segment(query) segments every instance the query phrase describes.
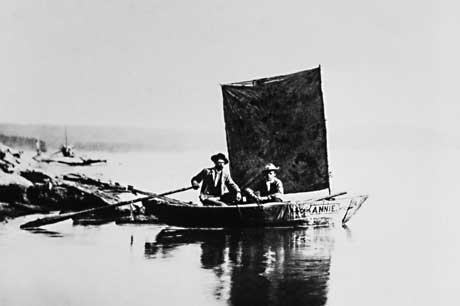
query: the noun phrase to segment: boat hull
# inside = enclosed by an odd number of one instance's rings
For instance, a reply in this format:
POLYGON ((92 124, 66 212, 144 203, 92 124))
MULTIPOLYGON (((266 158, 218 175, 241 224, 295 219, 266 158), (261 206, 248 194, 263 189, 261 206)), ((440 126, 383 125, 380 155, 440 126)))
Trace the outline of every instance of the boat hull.
POLYGON ((328 226, 339 222, 343 224, 347 223, 369 196, 362 195, 361 196, 338 198, 332 200, 312 201, 279 202, 260 204, 251 204, 228 206, 224 207, 191 205, 187 203, 171 203, 164 199, 155 199, 143 202, 147 212, 154 215, 162 222, 172 226, 199 228, 221 228, 244 227, 261 227, 294 226, 298 225, 307 226, 328 226))

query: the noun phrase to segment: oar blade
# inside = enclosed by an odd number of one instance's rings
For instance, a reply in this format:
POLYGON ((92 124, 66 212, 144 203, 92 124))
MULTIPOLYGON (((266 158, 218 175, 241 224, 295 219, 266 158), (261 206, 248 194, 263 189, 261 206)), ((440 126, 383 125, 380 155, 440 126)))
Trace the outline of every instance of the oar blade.
POLYGON ((21 229, 34 228, 39 227, 45 225, 56 223, 62 221, 63 221, 72 217, 67 214, 63 214, 63 215, 52 216, 48 217, 39 218, 29 222, 27 222, 21 225, 20 226, 21 229))

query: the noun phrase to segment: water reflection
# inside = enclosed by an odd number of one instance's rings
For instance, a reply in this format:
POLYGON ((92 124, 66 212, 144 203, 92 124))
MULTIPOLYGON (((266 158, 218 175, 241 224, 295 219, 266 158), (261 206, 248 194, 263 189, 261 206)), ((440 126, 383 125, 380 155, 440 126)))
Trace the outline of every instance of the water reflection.
POLYGON ((27 230, 29 232, 36 234, 41 234, 49 237, 56 238, 60 238, 65 236, 61 233, 44 229, 42 228, 27 228, 29 229, 24 229, 27 230))
POLYGON ((203 269, 213 271, 218 281, 212 292, 217 299, 227 301, 232 305, 324 305, 327 299, 327 295, 331 257, 334 241, 334 229, 279 228, 279 229, 216 230, 177 230, 165 229, 158 234, 155 242, 145 244, 145 256, 149 259, 160 257, 174 257, 174 251, 185 244, 199 244, 201 248, 201 265, 203 269))

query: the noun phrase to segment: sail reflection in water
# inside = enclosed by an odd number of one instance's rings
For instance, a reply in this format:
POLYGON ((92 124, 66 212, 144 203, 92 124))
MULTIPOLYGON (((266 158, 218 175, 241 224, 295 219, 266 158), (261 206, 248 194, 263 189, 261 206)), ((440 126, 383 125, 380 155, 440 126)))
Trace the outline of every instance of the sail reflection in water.
POLYGON ((227 300, 232 305, 325 305, 327 298, 327 289, 332 251, 334 242, 333 228, 320 228, 316 229, 308 228, 275 228, 269 229, 219 230, 165 229, 157 235, 156 242, 145 244, 145 254, 146 258, 166 257, 173 256, 175 250, 185 244, 199 244, 201 248, 201 264, 203 269, 209 269, 213 271, 219 280, 214 291, 215 297, 220 300, 227 300))

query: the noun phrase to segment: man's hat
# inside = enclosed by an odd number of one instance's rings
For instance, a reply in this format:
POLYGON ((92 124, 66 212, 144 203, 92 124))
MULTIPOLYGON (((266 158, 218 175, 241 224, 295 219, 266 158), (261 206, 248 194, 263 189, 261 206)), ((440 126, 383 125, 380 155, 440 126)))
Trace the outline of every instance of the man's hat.
POLYGON ((270 163, 266 165, 264 169, 264 171, 277 171, 281 168, 275 166, 273 163, 270 163))
POLYGON ((223 160, 225 164, 228 164, 228 160, 224 154, 222 153, 218 153, 216 154, 211 156, 211 160, 215 163, 219 160, 223 160))

